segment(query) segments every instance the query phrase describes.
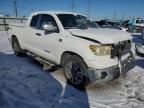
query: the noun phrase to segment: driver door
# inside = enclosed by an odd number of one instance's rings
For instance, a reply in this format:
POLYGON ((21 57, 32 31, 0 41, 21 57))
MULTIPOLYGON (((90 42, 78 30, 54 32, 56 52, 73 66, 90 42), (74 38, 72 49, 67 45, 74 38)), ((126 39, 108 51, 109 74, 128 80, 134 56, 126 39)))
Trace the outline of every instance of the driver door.
POLYGON ((39 20, 38 26, 36 31, 35 32, 35 39, 34 46, 37 47, 38 51, 37 53, 44 58, 45 58, 53 62, 54 62, 58 61, 56 60, 57 56, 57 52, 59 49, 59 42, 61 41, 59 41, 62 36, 62 35, 59 31, 58 25, 57 24, 53 16, 48 14, 41 14, 39 20), (45 31, 43 28, 43 24, 47 24, 50 23, 54 26, 55 30, 51 31, 45 31))

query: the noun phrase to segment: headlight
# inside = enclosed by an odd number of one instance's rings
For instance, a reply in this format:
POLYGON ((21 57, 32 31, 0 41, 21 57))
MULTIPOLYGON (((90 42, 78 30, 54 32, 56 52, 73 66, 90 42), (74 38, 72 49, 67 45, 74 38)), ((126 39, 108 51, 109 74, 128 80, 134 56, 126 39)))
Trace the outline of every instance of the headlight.
POLYGON ((94 45, 89 45, 89 47, 91 50, 93 54, 101 56, 108 55, 112 54, 111 53, 112 45, 100 45, 102 46, 94 45))

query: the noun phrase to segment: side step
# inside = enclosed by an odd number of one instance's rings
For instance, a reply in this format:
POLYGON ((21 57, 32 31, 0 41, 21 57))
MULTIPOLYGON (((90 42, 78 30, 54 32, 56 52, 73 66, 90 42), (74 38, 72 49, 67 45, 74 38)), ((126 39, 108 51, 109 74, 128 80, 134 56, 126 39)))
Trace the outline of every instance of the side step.
POLYGON ((44 71, 51 69, 51 67, 56 66, 56 65, 41 57, 34 54, 30 52, 27 52, 27 55, 38 61, 39 63, 43 65, 43 70, 46 70, 44 71))

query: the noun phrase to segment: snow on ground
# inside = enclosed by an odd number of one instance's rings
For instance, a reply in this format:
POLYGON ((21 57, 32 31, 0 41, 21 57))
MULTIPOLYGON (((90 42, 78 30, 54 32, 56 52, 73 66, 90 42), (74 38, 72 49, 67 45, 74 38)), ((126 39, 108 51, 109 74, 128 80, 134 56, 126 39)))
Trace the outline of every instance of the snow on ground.
MULTIPOLYGON (((127 76, 118 79, 118 80, 100 83, 93 85, 88 86, 85 91, 79 91, 66 83, 61 70, 55 70, 43 71, 41 65, 36 61, 29 57, 24 57, 20 58, 15 56, 12 50, 9 42, 7 38, 7 34, 4 32, 0 32, 0 108, 143 108, 144 106, 144 57, 136 56, 136 67, 132 70, 128 72, 127 76)), ((134 42, 139 42, 141 36, 136 34, 132 37, 134 42)))

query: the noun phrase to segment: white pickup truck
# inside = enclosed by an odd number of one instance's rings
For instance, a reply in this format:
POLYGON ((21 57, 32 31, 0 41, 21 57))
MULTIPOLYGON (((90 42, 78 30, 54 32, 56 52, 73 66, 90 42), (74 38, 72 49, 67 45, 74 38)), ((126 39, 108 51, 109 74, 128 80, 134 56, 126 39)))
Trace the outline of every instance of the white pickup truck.
POLYGON ((35 58, 46 63, 51 63, 63 67, 65 77, 69 83, 78 88, 83 88, 91 82, 95 82, 99 80, 113 80, 117 78, 122 74, 124 74, 135 66, 135 59, 132 50, 131 46, 132 42, 131 39, 132 39, 131 35, 126 32, 120 30, 103 28, 96 28, 96 23, 87 20, 86 16, 80 14, 69 12, 58 12, 42 11, 40 12, 36 12, 31 14, 26 24, 24 25, 10 25, 8 33, 9 33, 9 37, 11 41, 13 50, 17 56, 23 56, 27 52, 31 53, 33 56, 35 58))

